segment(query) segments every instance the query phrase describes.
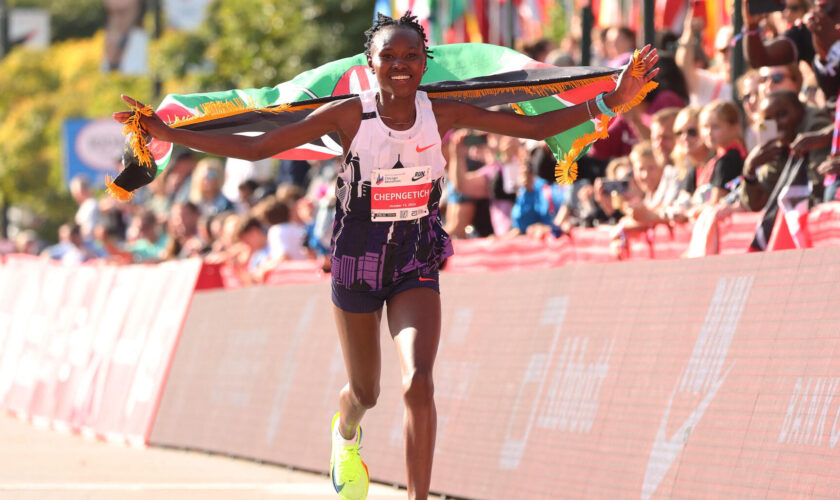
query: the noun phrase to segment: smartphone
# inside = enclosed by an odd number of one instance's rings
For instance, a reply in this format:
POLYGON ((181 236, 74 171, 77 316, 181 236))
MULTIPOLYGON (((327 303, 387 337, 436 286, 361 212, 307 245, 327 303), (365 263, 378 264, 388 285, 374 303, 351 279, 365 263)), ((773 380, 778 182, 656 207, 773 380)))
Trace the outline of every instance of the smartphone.
POLYGON ((602 181, 603 188, 606 193, 610 193, 615 192, 619 194, 624 194, 628 191, 629 187, 629 182, 628 178, 623 180, 606 180, 602 181))
POLYGON ((466 146, 487 145, 487 134, 472 134, 468 135, 464 138, 464 143, 466 146))
POLYGON ((779 137, 779 133, 777 123, 775 120, 765 120, 758 123, 757 130, 757 145, 763 145, 779 137))
POLYGON ((692 0, 691 5, 692 3, 692 18, 706 18, 706 5, 705 0, 692 0))
POLYGON ((784 9, 785 5, 785 0, 749 0, 748 11, 749 15, 758 15, 785 10, 784 9))

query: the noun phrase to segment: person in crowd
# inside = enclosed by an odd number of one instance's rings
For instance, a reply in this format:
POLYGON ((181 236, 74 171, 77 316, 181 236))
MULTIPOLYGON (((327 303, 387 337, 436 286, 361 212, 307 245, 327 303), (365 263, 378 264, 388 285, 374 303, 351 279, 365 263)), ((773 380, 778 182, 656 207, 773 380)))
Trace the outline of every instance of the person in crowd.
POLYGON ((469 171, 467 167, 470 150, 474 147, 467 144, 475 135, 466 130, 459 130, 452 133, 449 145, 448 177, 455 190, 473 199, 489 199, 490 217, 494 235, 503 237, 511 230, 511 213, 516 196, 516 179, 521 167, 525 162, 525 150, 520 140, 514 137, 491 135, 484 139, 489 145, 488 153, 498 150, 498 154, 484 154, 484 161, 491 160, 476 170, 469 171))
MULTIPOLYGON (((840 32, 836 27, 840 21, 840 7, 837 0, 826 0, 815 3, 811 11, 803 17, 803 22, 792 26, 780 36, 768 41, 762 40, 759 26, 760 18, 749 13, 750 0, 742 0, 742 9, 744 24, 743 44, 745 59, 754 68, 783 65, 803 61, 810 65, 825 98, 826 111, 833 116, 837 105, 837 97, 840 90, 840 32)), ((815 149, 824 148, 830 144, 833 132, 833 126, 828 126, 823 130, 802 135, 791 147, 799 154, 815 149)), ((798 0, 784 0, 793 2, 798 0)))
POLYGON ((58 243, 47 247, 41 252, 41 256, 64 263, 80 263, 95 257, 90 250, 85 244, 82 235, 81 226, 74 222, 61 225, 58 230, 58 243))
POLYGON ((238 272, 240 280, 245 284, 254 284, 263 282, 265 273, 271 268, 268 240, 265 229, 257 217, 250 216, 240 219, 236 230, 238 240, 243 246, 243 251, 235 262, 234 269, 238 272))
MULTIPOLYGON (((767 95, 761 102, 761 121, 775 121, 779 135, 752 149, 743 164, 743 181, 740 193, 741 204, 750 211, 759 211, 765 206, 791 153, 791 146, 800 134, 822 129, 831 122, 831 118, 821 109, 806 106, 798 98, 798 93, 792 90, 777 90, 767 95)), ((807 152, 809 167, 809 179, 812 185, 812 195, 817 203, 822 201, 823 187, 823 175, 817 170, 829 152, 826 147, 807 152)))
POLYGON ((237 229, 242 220, 242 216, 236 214, 232 211, 227 211, 216 215, 210 223, 211 237, 211 243, 210 250, 204 260, 212 263, 237 262, 242 259, 236 260, 244 251, 243 245, 238 240, 237 233, 237 229))
POLYGON ((676 146, 676 137, 674 131, 675 120, 681 108, 672 107, 662 109, 653 115, 651 125, 651 145, 656 162, 662 171, 660 180, 652 198, 648 201, 651 208, 657 210, 674 202, 680 193, 681 185, 679 170, 674 164, 673 153, 676 146))
POLYGON ((690 98, 690 104, 697 106, 702 106, 716 99, 730 99, 732 95, 732 90, 730 82, 731 69, 729 56, 731 51, 730 46, 732 31, 730 26, 723 26, 719 31, 714 44, 715 56, 712 68, 706 69, 699 67, 705 59, 703 52, 703 35, 706 23, 703 18, 693 16, 693 9, 688 9, 686 15, 682 34, 677 44, 675 59, 678 66, 682 68, 690 98))
POLYGON ((746 149, 749 150, 755 146, 757 141, 756 130, 759 119, 759 105, 760 101, 759 90, 759 75, 757 70, 753 69, 748 69, 744 74, 739 77, 736 83, 737 96, 742 104, 744 113, 744 137, 746 149))
POLYGON ((741 113, 737 106, 730 101, 718 100, 705 105, 700 114, 700 123, 701 135, 704 139, 709 150, 713 151, 715 156, 698 173, 696 183, 695 202, 700 203, 708 203, 714 205, 734 188, 741 174, 746 154, 741 126, 741 113))
MULTIPOLYGON (((156 215, 152 210, 144 209, 134 216, 129 227, 129 233, 134 236, 129 238, 123 250, 131 255, 134 262, 159 262, 164 256, 164 251, 168 238, 166 234, 162 229, 156 215)), ((109 249, 109 253, 118 253, 112 249, 109 249)))
POLYGON ((135 203, 141 204, 146 208, 151 210, 157 215, 160 220, 164 220, 167 216, 173 203, 166 193, 166 187, 162 178, 154 181, 144 188, 147 195, 144 200, 138 201, 139 196, 132 200, 135 203))
POLYGON ((511 228, 507 236, 514 236, 522 234, 527 234, 541 239, 547 232, 547 228, 555 236, 560 236, 559 228, 553 226, 554 219, 559 209, 566 204, 566 199, 569 191, 567 186, 547 182, 538 176, 526 162, 521 160, 517 178, 517 195, 511 213, 511 228))
POLYGON ((660 210, 662 206, 662 197, 659 187, 663 178, 664 166, 658 161, 654 146, 648 141, 644 141, 635 145, 630 155, 633 171, 633 180, 642 192, 641 203, 627 204, 623 209, 625 216, 620 222, 622 229, 635 231, 644 230, 658 223, 668 222, 660 210))
POLYGON ((758 72, 759 92, 759 98, 762 99, 774 91, 785 90, 790 90, 799 93, 802 87, 803 79, 802 74, 797 63, 790 63, 790 64, 775 66, 766 66, 759 68, 758 72))
POLYGON ((306 241, 307 232, 305 227, 293 219, 292 213, 293 201, 282 201, 276 198, 268 198, 260 202, 253 212, 259 218, 268 229, 267 237, 269 257, 274 261, 305 259, 309 257, 304 245, 306 241))
POLYGON ((613 26, 605 30, 604 37, 604 48, 607 59, 607 66, 616 68, 622 67, 628 63, 636 46, 636 33, 630 28, 626 26, 613 26))
POLYGON ((163 172, 161 180, 165 186, 164 190, 169 199, 170 203, 181 203, 189 201, 192 187, 192 176, 197 164, 197 157, 189 150, 181 152, 175 156, 170 166, 163 172))
POLYGON ((24 230, 19 232, 14 239, 16 252, 21 254, 34 255, 38 255, 41 243, 35 231, 31 230, 24 230))
POLYGON ((818 167, 818 173, 824 177, 824 184, 825 188, 824 192, 823 201, 827 202, 840 200, 840 157, 836 156, 830 156, 821 163, 818 167))
MULTIPOLYGON (((607 219, 603 222, 609 225, 615 225, 625 216, 624 210, 626 205, 637 205, 644 195, 633 178, 633 164, 629 156, 612 159, 606 168, 605 177, 595 179, 593 186, 593 197, 607 219)), ((561 225, 565 232, 569 231, 561 225)), ((555 220, 555 224, 562 224, 555 220)))
POLYGON ((234 209, 232 202, 227 199, 221 191, 222 181, 224 170, 223 164, 218 158, 204 158, 197 163, 192 179, 192 184, 189 201, 198 206, 202 214, 213 215, 234 209))
POLYGON ((176 203, 172 205, 167 223, 167 239, 164 252, 164 259, 180 259, 199 255, 204 245, 198 235, 198 226, 200 214, 198 207, 189 201, 184 203, 176 203))
POLYGON ((89 178, 83 174, 79 174, 72 179, 70 183, 70 189, 71 195, 74 200, 79 206, 75 214, 74 219, 75 223, 79 226, 83 240, 91 240, 93 237, 93 229, 97 224, 100 216, 98 203, 93 193, 89 178))
POLYGON ((255 161, 249 161, 236 158, 226 158, 224 165, 224 180, 222 184, 221 191, 225 198, 236 206, 240 201, 239 187, 244 181, 252 180, 259 184, 270 180, 273 176, 274 163, 272 159, 266 159, 255 161))
POLYGON ((811 10, 812 6, 810 0, 784 0, 784 8, 781 13, 784 24, 784 29, 787 30, 801 23, 805 14, 811 10))
POLYGON ((674 133, 677 138, 677 142, 674 152, 674 164, 677 169, 677 175, 680 180, 680 194, 668 213, 672 215, 690 207, 690 201, 696 189, 697 183, 697 172, 710 160, 711 152, 706 143, 700 136, 699 119, 701 107, 689 106, 680 110, 674 121, 674 133))
POLYGON ((243 214, 249 212, 255 205, 257 201, 256 194, 259 185, 254 179, 248 179, 241 183, 238 188, 238 201, 234 203, 236 213, 243 214))

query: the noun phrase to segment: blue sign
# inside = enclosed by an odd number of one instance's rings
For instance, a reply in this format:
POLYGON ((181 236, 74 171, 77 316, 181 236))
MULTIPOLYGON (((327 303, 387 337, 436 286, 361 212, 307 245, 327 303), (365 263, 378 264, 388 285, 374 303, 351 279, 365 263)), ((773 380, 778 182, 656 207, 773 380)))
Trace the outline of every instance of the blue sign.
POLYGON ((106 175, 114 178, 121 169, 121 160, 125 138, 122 134, 122 125, 111 119, 95 119, 75 118, 65 120, 62 129, 65 182, 69 185, 70 180, 80 174, 85 174, 94 185, 104 185, 106 175))

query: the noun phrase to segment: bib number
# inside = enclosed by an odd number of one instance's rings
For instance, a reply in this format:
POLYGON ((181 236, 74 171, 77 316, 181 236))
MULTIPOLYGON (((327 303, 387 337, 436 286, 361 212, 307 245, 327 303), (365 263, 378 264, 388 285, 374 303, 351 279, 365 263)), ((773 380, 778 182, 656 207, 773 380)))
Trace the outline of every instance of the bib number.
POLYGON ((429 212, 428 207, 431 188, 431 166, 409 168, 373 170, 371 174, 371 220, 375 222, 383 222, 413 220, 426 216, 429 212))

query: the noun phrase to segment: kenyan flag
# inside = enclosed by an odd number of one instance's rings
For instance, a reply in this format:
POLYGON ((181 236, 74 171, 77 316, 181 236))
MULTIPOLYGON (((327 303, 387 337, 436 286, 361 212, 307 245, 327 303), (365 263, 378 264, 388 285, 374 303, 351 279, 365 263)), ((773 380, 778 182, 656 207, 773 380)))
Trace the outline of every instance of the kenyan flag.
MULTIPOLYGON (((468 43, 435 46, 420 88, 432 98, 456 99, 483 107, 512 103, 518 111, 531 115, 573 105, 594 97, 599 93, 613 90, 619 70, 599 67, 579 67, 559 68, 535 61, 511 49, 488 44, 468 43)), ((368 67, 364 53, 323 65, 276 86, 257 89, 239 89, 220 92, 166 96, 156 112, 173 126, 224 134, 258 134, 300 120, 325 103, 354 96, 360 92, 377 86, 376 80, 368 67)), ((130 197, 130 192, 152 181, 168 164, 173 149, 170 143, 152 140, 144 152, 140 141, 127 148, 123 160, 125 168, 109 187, 116 196, 130 197), (139 160, 150 155, 155 162, 139 160)), ((558 161, 558 180, 567 184, 576 178, 574 162, 592 141, 606 133, 606 117, 601 125, 592 120, 547 140, 558 161)), ((326 135, 316 141, 279 154, 276 158, 313 160, 335 157, 342 153, 337 135, 326 135)))

